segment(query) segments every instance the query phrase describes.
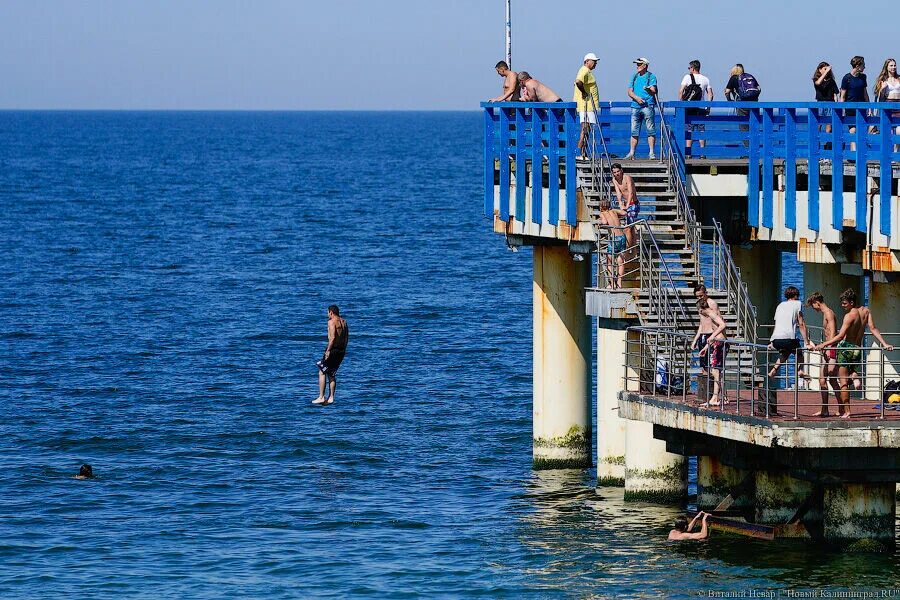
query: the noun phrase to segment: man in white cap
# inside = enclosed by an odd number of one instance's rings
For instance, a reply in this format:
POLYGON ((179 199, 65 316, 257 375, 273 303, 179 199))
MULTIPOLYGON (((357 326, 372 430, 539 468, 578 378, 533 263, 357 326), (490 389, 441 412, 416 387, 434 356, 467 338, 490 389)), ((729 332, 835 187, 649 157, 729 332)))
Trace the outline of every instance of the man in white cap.
POLYGON ((585 157, 585 147, 589 130, 592 124, 597 124, 597 112, 599 105, 599 96, 597 84, 592 72, 595 68, 598 60, 597 56, 591 52, 584 56, 583 64, 576 76, 573 95, 576 103, 581 125, 581 131, 578 146, 581 156, 585 157))
POLYGON ((637 147, 642 124, 646 128, 649 147, 649 159, 655 159, 655 138, 656 134, 655 111, 657 88, 657 77, 648 70, 649 60, 641 56, 633 61, 636 67, 636 71, 631 78, 628 94, 632 101, 630 153, 624 158, 633 159, 637 147))

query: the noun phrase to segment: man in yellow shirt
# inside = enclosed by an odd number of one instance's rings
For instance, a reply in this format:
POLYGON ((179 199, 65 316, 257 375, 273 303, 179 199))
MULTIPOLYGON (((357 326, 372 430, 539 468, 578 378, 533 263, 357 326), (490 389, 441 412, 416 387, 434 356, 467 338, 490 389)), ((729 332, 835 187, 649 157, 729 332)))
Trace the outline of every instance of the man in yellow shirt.
POLYGON ((599 105, 599 96, 597 84, 592 72, 596 66, 598 59, 594 53, 589 53, 584 56, 583 64, 576 76, 573 95, 576 103, 581 125, 581 131, 578 146, 581 156, 585 157, 585 147, 590 126, 597 123, 597 112, 599 105))

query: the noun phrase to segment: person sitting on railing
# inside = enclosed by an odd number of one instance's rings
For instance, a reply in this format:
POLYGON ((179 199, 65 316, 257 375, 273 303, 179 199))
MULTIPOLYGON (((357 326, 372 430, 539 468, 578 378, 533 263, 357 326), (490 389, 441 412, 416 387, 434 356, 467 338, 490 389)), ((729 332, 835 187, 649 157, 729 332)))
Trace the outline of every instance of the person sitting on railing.
POLYGON ((599 94, 596 80, 592 72, 596 68, 598 57, 592 52, 584 55, 583 64, 578 71, 574 83, 573 100, 577 105, 577 109, 581 125, 580 137, 578 143, 579 152, 582 158, 586 157, 585 148, 590 127, 597 124, 597 112, 599 105, 599 94))
MULTIPOLYGON (((620 208, 625 211, 626 223, 630 225, 637 221, 640 209, 640 204, 636 194, 636 190, 633 178, 625 173, 620 163, 612 163, 611 169, 613 184, 620 208)), ((629 241, 629 246, 633 245, 629 241)))
POLYGON ((724 369, 726 349, 725 345, 726 333, 726 324, 718 309, 711 309, 707 298, 702 298, 697 301, 702 329, 704 322, 709 323, 713 328, 706 339, 706 343, 700 348, 699 355, 702 363, 708 355, 708 370, 713 380, 713 393, 709 401, 700 405, 711 407, 727 403, 726 401, 720 401, 720 397, 724 400, 724 394, 721 394, 722 374, 724 369))
POLYGON ((602 199, 600 205, 601 211, 598 218, 600 224, 609 228, 609 243, 606 255, 606 266, 611 289, 621 289, 625 270, 625 255, 633 243, 632 226, 623 227, 621 217, 626 217, 626 212, 621 209, 612 208, 609 199, 602 199))
POLYGON ((846 312, 841 328, 837 334, 825 340, 820 344, 813 346, 814 350, 819 351, 825 348, 836 347, 836 360, 839 370, 840 393, 838 395, 838 411, 841 418, 847 419, 851 417, 850 404, 850 384, 852 376, 856 373, 862 358, 861 344, 865 328, 865 324, 856 306, 857 298, 856 293, 851 289, 847 289, 840 295, 841 305, 846 312))
POLYGON ((796 336, 799 328, 805 346, 810 345, 807 327, 803 317, 799 288, 789 285, 784 292, 785 300, 780 303, 776 309, 774 318, 775 322, 773 334, 770 339, 769 348, 779 352, 778 358, 768 373, 769 378, 775 377, 779 371, 781 365, 786 363, 793 354, 796 358, 795 367, 800 378, 809 379, 810 377, 804 373, 802 367, 803 363, 801 345, 796 336))
MULTIPOLYGON (((836 349, 830 348, 822 351, 823 361, 820 371, 819 383, 822 402, 820 411, 812 416, 821 417, 830 417, 828 404, 829 388, 829 383, 837 396, 840 392, 840 387, 838 379, 838 369, 836 361, 836 349)), ((835 312, 825 303, 823 295, 817 291, 810 295, 806 300, 806 304, 816 311, 823 314, 823 339, 829 339, 835 336, 837 329, 835 312)), ((812 344, 807 345, 812 348, 812 344)))
POLYGON ((515 101, 519 99, 519 86, 516 72, 512 71, 506 61, 499 61, 495 66, 497 74, 503 78, 503 89, 501 95, 488 100, 488 102, 496 102, 515 101))
POLYGON ((522 71, 518 73, 518 79, 520 91, 520 100, 526 102, 562 102, 561 97, 551 89, 539 81, 531 77, 527 71, 522 71))

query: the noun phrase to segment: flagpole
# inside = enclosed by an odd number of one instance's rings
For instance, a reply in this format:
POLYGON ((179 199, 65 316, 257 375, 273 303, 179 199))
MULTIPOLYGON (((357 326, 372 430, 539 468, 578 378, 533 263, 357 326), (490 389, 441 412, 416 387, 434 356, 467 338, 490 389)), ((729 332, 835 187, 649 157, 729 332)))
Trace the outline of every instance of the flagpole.
POLYGON ((511 0, 506 0, 506 62, 512 69, 511 51, 512 47, 511 46, 511 0))

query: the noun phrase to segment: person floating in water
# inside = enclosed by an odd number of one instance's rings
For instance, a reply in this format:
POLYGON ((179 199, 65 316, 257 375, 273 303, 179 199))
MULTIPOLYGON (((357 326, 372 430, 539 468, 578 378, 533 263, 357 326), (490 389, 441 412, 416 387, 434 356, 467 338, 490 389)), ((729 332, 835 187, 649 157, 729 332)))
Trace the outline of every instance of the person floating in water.
POLYGON ((74 477, 77 479, 91 479, 94 477, 91 465, 87 464, 82 464, 79 470, 79 473, 74 477))
POLYGON ((339 307, 331 304, 328 308, 328 345, 321 360, 315 362, 319 370, 319 396, 311 403, 326 405, 333 403, 336 386, 336 374, 344 356, 349 337, 349 330, 346 320, 340 316, 339 307), (326 383, 330 389, 330 395, 326 397, 326 383))
POLYGON ((700 540, 708 538, 708 533, 707 518, 711 515, 701 511, 688 523, 686 518, 682 516, 675 519, 673 524, 674 528, 670 532, 667 539, 673 541, 694 540, 700 540), (699 532, 691 532, 697 520, 702 517, 701 527, 699 532))

